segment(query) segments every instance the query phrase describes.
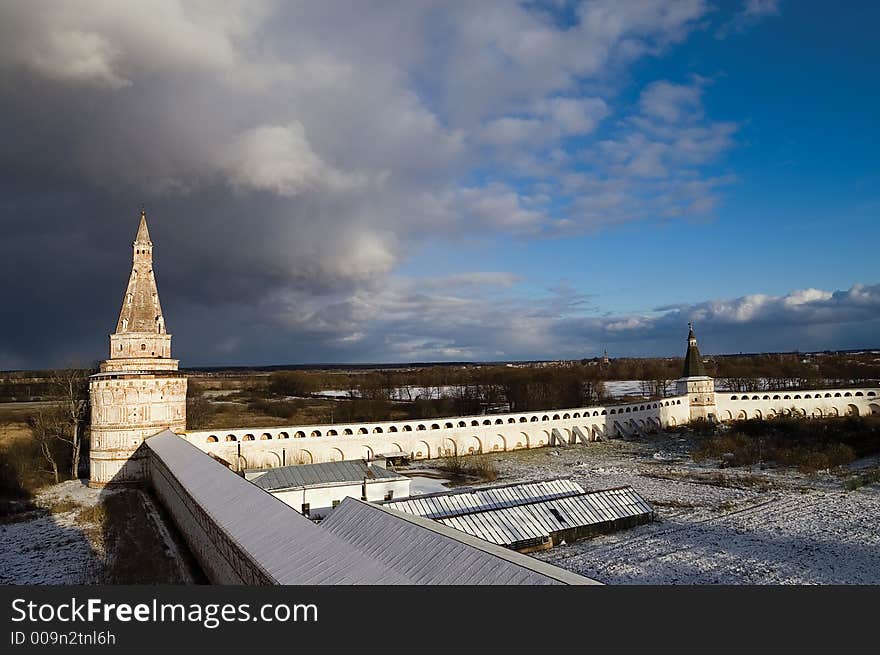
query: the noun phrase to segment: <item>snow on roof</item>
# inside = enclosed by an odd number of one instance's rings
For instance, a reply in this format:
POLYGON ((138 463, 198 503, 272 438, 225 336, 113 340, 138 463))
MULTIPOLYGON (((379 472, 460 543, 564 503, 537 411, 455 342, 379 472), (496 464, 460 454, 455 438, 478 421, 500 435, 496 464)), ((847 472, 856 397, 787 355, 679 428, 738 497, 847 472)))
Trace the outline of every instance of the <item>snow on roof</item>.
POLYGON ((651 515, 654 509, 631 487, 588 492, 571 480, 560 479, 533 483, 507 485, 466 491, 457 491, 420 496, 384 503, 386 507, 436 520, 443 524, 496 544, 509 547, 524 543, 546 539, 553 533, 573 528, 597 525, 624 518, 651 515))
POLYGON ((443 524, 499 545, 511 547, 548 538, 553 534, 574 528, 605 524, 616 520, 640 516, 649 517, 654 511, 631 486, 591 492, 548 500, 542 500, 499 509, 488 509, 438 520, 443 524))
POLYGON ((432 520, 350 498, 345 499, 320 526, 350 543, 360 551, 377 559, 390 568, 408 577, 416 584, 487 585, 508 584, 527 585, 566 584, 600 584, 595 581, 569 572, 544 562, 477 538, 432 520))
POLYGON ((582 494, 586 491, 577 483, 569 479, 555 479, 542 481, 499 485, 463 490, 455 490, 415 496, 403 499, 387 501, 382 504, 389 508, 433 519, 446 518, 488 509, 499 509, 534 502, 582 494))
POLYGON ((367 479, 407 479, 403 476, 381 466, 368 466, 364 460, 348 460, 344 461, 278 467, 269 469, 252 480, 253 484, 268 491, 284 489, 312 487, 343 483, 360 483, 367 479))

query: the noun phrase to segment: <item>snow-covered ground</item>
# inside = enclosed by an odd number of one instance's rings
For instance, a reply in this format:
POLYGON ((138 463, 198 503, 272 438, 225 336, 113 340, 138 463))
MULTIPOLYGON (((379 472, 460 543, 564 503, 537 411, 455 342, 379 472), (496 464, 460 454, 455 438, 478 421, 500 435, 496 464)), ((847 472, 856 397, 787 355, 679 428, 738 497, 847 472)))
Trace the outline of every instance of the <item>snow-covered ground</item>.
POLYGON ((811 477, 789 470, 765 470, 721 469, 693 464, 688 454, 689 442, 685 438, 664 436, 647 443, 610 441, 565 449, 539 449, 492 456, 499 473, 498 482, 569 476, 587 488, 596 490, 630 484, 655 506, 659 520, 633 529, 557 547, 534 556, 608 584, 880 584, 880 484, 844 492, 841 477, 827 474, 811 477))
POLYGON ((557 548, 544 555, 543 559, 610 584, 880 584, 880 538, 877 528, 880 517, 880 489, 875 486, 851 492, 840 491, 773 494, 757 504, 716 517, 702 520, 682 515, 659 523, 609 537, 557 548))
POLYGON ((67 502, 71 505, 70 510, 47 513, 43 511, 33 512, 16 522, 0 524, 0 584, 40 584, 55 585, 88 584, 95 583, 99 572, 102 553, 98 552, 100 539, 90 538, 88 530, 100 530, 99 526, 80 520, 80 511, 98 503, 102 491, 90 489, 80 481, 69 481, 49 488, 37 496, 35 504, 45 507, 67 502))
POLYGON ((449 480, 445 478, 430 477, 417 475, 409 475, 412 481, 410 488, 410 495, 417 495, 449 491, 449 480))
MULTIPOLYGON (((89 511, 118 491, 90 489, 83 481, 69 481, 40 490, 34 499, 37 509, 9 517, 0 526, 0 584, 76 585, 106 582, 108 568, 119 553, 113 550, 119 542, 118 536, 108 539, 102 519, 103 512, 89 511)), ((145 518, 144 525, 155 531, 163 547, 156 550, 156 557, 171 563, 168 582, 191 583, 193 578, 183 559, 177 543, 150 497, 146 493, 138 492, 135 512, 145 518)), ((122 529, 142 540, 143 535, 129 521, 114 530, 122 529)))

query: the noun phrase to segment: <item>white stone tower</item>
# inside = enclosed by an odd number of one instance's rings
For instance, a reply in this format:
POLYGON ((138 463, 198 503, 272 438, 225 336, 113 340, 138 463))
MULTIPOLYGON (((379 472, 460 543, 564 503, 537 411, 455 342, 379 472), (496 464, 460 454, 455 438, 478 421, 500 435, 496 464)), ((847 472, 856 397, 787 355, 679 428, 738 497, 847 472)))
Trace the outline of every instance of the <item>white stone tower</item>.
POLYGON ((688 347, 684 367, 683 376, 676 381, 677 393, 688 397, 691 421, 702 419, 713 422, 717 416, 715 394, 714 379, 708 376, 699 350, 692 324, 689 324, 688 347))
POLYGON ((137 235, 133 243, 133 264, 115 332, 110 335, 110 358, 100 364, 100 372, 91 377, 90 392, 92 410, 90 452, 90 486, 99 487, 110 485, 139 483, 144 479, 146 461, 139 447, 146 438, 168 428, 176 432, 185 431, 186 379, 178 370, 178 360, 171 359, 171 336, 166 331, 153 270, 152 249, 145 212, 142 210, 137 235))

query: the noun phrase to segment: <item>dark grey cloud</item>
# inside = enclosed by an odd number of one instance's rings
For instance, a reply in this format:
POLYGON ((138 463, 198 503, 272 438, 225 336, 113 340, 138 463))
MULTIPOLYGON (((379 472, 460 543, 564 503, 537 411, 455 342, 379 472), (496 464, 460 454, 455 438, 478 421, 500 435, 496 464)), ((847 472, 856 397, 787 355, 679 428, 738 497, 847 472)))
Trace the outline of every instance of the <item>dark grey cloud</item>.
POLYGON ((579 353, 610 339, 611 328, 586 315, 590 304, 562 289, 526 299, 519 273, 483 270, 479 265, 432 280, 407 280, 396 271, 420 245, 473 237, 557 235, 655 215, 676 216, 709 211, 726 179, 704 168, 733 145, 734 125, 714 123, 701 114, 702 80, 684 84, 661 80, 646 89, 638 106, 622 109, 614 99, 615 75, 638 58, 660 54, 698 28, 710 9, 703 0, 647 1, 595 0, 574 5, 569 24, 538 8, 507 2, 278 2, 267 0, 117 2, 36 0, 0 6, 0 276, 5 320, 0 325, 0 368, 45 366, 103 358, 123 293, 140 203, 147 206, 155 249, 157 278, 176 352, 189 364, 541 357, 579 353), (575 176, 589 158, 571 155, 564 140, 596 135, 607 124, 619 125, 596 146, 613 162, 575 176), (546 200, 559 192, 570 198, 570 209, 559 214, 546 200), (510 177, 528 174, 533 187, 512 186, 510 177), (638 207, 620 199, 649 198, 638 207))

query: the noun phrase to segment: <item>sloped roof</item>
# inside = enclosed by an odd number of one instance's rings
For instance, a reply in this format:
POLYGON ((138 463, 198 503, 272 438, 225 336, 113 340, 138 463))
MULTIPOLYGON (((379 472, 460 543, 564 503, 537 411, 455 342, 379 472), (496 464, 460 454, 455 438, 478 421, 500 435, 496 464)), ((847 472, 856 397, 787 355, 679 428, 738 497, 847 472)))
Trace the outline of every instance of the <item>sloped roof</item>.
POLYGON ((498 509, 492 509, 440 519, 443 524, 499 545, 511 547, 549 537, 553 534, 574 528, 605 524, 616 520, 635 517, 649 518, 654 511, 646 501, 630 486, 620 488, 591 492, 549 500, 542 500, 520 505, 498 509))
POLYGON ((577 483, 569 479, 556 479, 542 481, 499 485, 462 490, 457 490, 414 496, 397 500, 386 501, 382 504, 389 508, 433 519, 439 519, 491 509, 498 509, 520 505, 542 500, 547 500, 582 494, 586 491, 577 483))
POLYGON ((268 491, 283 489, 310 487, 349 482, 359 483, 365 479, 406 479, 404 476, 380 466, 368 466, 364 460, 345 460, 345 461, 286 466, 268 469, 260 475, 252 479, 252 483, 268 491))
POLYGON ((688 343, 688 347, 685 359, 684 368, 682 377, 686 378, 691 377, 706 377, 707 373, 697 343, 692 325, 689 330, 688 343))
POLYGON ((475 537, 432 520, 394 510, 384 506, 370 504, 350 497, 345 499, 320 526, 324 529, 348 542, 361 552, 374 558, 417 584, 446 585, 497 585, 600 584, 595 581, 475 537))
POLYGON ((162 333, 164 329, 158 321, 162 311, 153 269, 151 249, 140 250, 138 246, 151 246, 145 213, 142 212, 138 232, 133 244, 135 253, 133 257, 132 269, 117 324, 116 333, 162 333))
POLYGON ((147 224, 146 213, 143 209, 141 212, 139 225, 136 237, 134 243, 141 245, 152 245, 147 224))
POLYGON ((195 501, 234 542, 241 545, 270 577, 280 584, 326 585, 367 584, 407 584, 411 581, 373 558, 360 552, 350 544, 314 523, 280 500, 241 477, 171 431, 167 430, 146 440, 145 445, 160 459, 195 501))

